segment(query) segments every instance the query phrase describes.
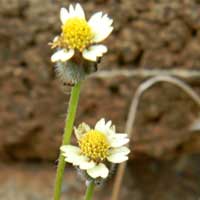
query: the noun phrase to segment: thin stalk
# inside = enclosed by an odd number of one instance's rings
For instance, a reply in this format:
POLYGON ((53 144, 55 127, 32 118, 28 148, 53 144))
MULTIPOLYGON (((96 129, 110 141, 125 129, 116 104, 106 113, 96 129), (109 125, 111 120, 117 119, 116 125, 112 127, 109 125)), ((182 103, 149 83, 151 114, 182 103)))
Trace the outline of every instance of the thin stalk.
MULTIPOLYGON (((199 96, 189 85, 178 79, 176 77, 166 76, 162 75, 164 76, 156 76, 149 79, 140 84, 138 88, 135 93, 134 97, 132 99, 131 105, 129 110, 128 119, 126 123, 126 125, 125 132, 128 133, 130 139, 131 139, 131 135, 133 128, 135 124, 136 114, 138 110, 139 103, 142 96, 147 90, 156 84, 162 82, 167 82, 178 87, 188 94, 191 99, 196 103, 199 108, 200 106, 200 98, 199 96)), ((121 163, 117 171, 116 178, 114 182, 113 190, 111 200, 118 200, 120 195, 120 191, 127 163, 121 163)))
MULTIPOLYGON (((65 122, 65 126, 64 131, 62 145, 66 145, 70 143, 73 127, 74 122, 77 108, 79 98, 80 90, 81 83, 79 82, 72 88, 69 103, 67 115, 65 122)), ((65 166, 66 164, 64 160, 64 156, 60 153, 59 158, 57 170, 56 175, 54 193, 54 200, 60 200, 61 194, 62 185, 64 173, 65 166)))
POLYGON ((85 198, 84 200, 92 200, 93 192, 94 192, 94 188, 95 186, 94 181, 90 181, 90 182, 87 188, 85 198))

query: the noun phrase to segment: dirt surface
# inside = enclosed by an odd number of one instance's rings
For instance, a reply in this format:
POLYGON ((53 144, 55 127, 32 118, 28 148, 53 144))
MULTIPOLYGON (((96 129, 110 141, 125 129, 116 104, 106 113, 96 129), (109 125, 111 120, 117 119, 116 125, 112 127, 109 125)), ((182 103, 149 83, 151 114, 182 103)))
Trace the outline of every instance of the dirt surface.
MULTIPOLYGON (((44 0, 41 7, 41 1, 35 0, 15 0, 7 1, 1 0, 0 17, 1 28, 0 33, 0 62, 1 66, 0 77, 1 102, 0 107, 0 155, 2 159, 27 160, 56 160, 58 149, 61 140, 64 118, 66 112, 69 93, 70 88, 62 87, 60 82, 56 79, 53 66, 50 62, 51 51, 48 44, 59 31, 60 27, 59 16, 59 9, 61 5, 68 5, 70 1, 54 1, 44 0)), ((176 67, 185 68, 198 67, 200 58, 199 21, 200 5, 198 1, 157 1, 125 0, 117 1, 111 0, 99 1, 81 1, 89 15, 96 11, 102 10, 108 13, 114 20, 115 31, 106 42, 110 49, 100 65, 100 69, 124 68, 129 69, 152 68, 159 68, 163 69, 176 67)), ((166 84, 160 84, 145 94, 142 100, 134 132, 135 138, 135 149, 156 157, 163 157, 166 153, 170 153, 182 144, 191 140, 192 135, 188 131, 189 126, 198 114, 197 106, 182 92, 177 89, 166 84)), ((141 79, 128 79, 124 77, 118 77, 114 79, 93 79, 85 81, 82 91, 77 118, 77 122, 85 121, 92 125, 101 117, 113 120, 120 131, 123 131, 132 96, 141 79)), ((191 78, 188 82, 198 92, 199 81, 191 78)), ((200 148, 195 149, 198 153, 200 148)))
MULTIPOLYGON (((166 200, 199 200, 200 196, 199 186, 200 182, 199 167, 200 160, 198 155, 191 155, 189 156, 184 156, 176 160, 168 162, 159 162, 152 159, 144 159, 136 160, 133 162, 129 162, 122 188, 119 200, 127 200, 131 199, 138 200, 157 200, 161 199, 166 200)), ((38 164, 31 163, 27 164, 20 164, 0 165, 0 180, 1 184, 0 193, 0 199, 5 200, 43 200, 41 199, 51 200, 52 198, 55 170, 55 166, 51 164, 38 164)), ((62 192, 62 200, 79 200, 83 199, 85 189, 83 180, 76 174, 74 170, 69 168, 66 170, 62 192)), ((112 189, 112 179, 103 185, 96 187, 94 200, 109 200, 112 189)))

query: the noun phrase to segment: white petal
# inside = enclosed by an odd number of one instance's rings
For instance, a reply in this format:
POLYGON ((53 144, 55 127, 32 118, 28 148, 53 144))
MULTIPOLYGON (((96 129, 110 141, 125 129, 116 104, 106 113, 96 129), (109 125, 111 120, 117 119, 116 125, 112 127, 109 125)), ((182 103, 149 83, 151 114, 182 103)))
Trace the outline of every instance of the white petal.
POLYGON ((65 161, 71 163, 76 166, 80 166, 81 169, 87 169, 91 168, 95 166, 95 163, 89 161, 89 158, 81 154, 79 147, 77 151, 76 151, 72 149, 73 150, 68 150, 67 148, 67 150, 63 148, 64 150, 62 155, 65 157, 65 161))
POLYGON ((107 158, 110 162, 115 163, 120 163, 125 161, 128 160, 128 157, 122 154, 114 154, 107 157, 107 158))
POLYGON ((97 165, 96 164, 94 161, 91 161, 87 160, 86 162, 86 160, 82 162, 79 164, 80 169, 85 170, 93 168, 97 165))
POLYGON ((65 145, 61 146, 60 150, 62 151, 62 155, 65 157, 65 161, 73 164, 74 165, 78 165, 82 162, 84 162, 88 160, 87 157, 86 157, 82 155, 81 154, 80 148, 77 147, 72 145, 65 145))
POLYGON ((123 133, 120 132, 116 133, 117 137, 124 138, 128 137, 128 134, 127 133, 123 133))
POLYGON ((116 133, 112 136, 120 140, 121 139, 123 139, 128 138, 128 134, 126 133, 116 133))
POLYGON ((112 149, 109 151, 110 155, 120 155, 118 154, 123 155, 121 154, 126 155, 130 153, 130 149, 127 147, 123 146, 121 147, 112 149))
POLYGON ((105 134, 109 142, 112 141, 113 136, 115 135, 115 131, 114 126, 110 126, 112 125, 111 123, 113 122, 109 121, 108 121, 106 124, 105 119, 102 119, 98 121, 95 126, 95 130, 97 130, 105 134))
POLYGON ((95 130, 102 131, 102 129, 106 128, 105 127, 105 123, 106 125, 105 120, 103 117, 102 119, 101 119, 97 122, 95 126, 95 130))
POLYGON ((112 121, 111 120, 107 122, 106 125, 107 128, 110 128, 112 124, 112 121))
POLYGON ((75 10, 72 4, 69 6, 69 11, 70 17, 74 17, 75 15, 75 10))
POLYGON ((74 10, 76 10, 74 12, 75 16, 81 18, 85 19, 85 16, 84 11, 82 7, 79 3, 77 3, 74 10))
POLYGON ((128 143, 129 142, 129 138, 127 138, 117 137, 117 134, 115 134, 115 136, 111 138, 109 138, 109 140, 111 147, 116 147, 114 148, 120 147, 128 143))
POLYGON ((80 153, 80 148, 77 147, 72 145, 64 145, 60 147, 60 150, 65 153, 71 153, 69 152, 76 153, 80 153))
POLYGON ((111 149, 109 153, 111 154, 106 158, 111 162, 114 163, 120 163, 125 161, 129 159, 128 158, 127 156, 130 152, 130 149, 124 146, 123 147, 115 148, 116 149, 111 149))
POLYGON ((88 22, 94 34, 94 42, 98 42, 102 41, 109 36, 113 29, 112 24, 113 20, 109 18, 106 14, 104 16, 102 12, 98 12, 91 16, 91 17, 88 22))
POLYGON ((68 162, 75 164, 76 163, 80 160, 81 152, 79 148, 75 146, 71 145, 65 145, 61 147, 60 150, 62 151, 62 155, 65 157, 65 161, 68 162))
POLYGON ((87 170, 87 172, 89 175, 90 176, 95 179, 96 178, 100 177, 102 178, 106 178, 108 176, 109 172, 108 168, 102 163, 99 164, 92 168, 87 170))
POLYGON ((59 50, 52 55, 51 57, 51 61, 54 62, 55 62, 59 61, 64 62, 70 59, 74 54, 74 50, 72 49, 71 49, 68 51, 67 51, 63 49, 61 50, 59 50))
POLYGON ((69 154, 63 156, 66 156, 65 159, 66 162, 69 162, 76 166, 80 166, 83 162, 84 163, 88 161, 88 158, 80 154, 72 154, 68 155, 69 154))
POLYGON ((85 59, 92 61, 97 61, 98 56, 99 57, 102 57, 103 54, 107 52, 107 47, 103 45, 92 45, 94 46, 90 46, 88 49, 84 49, 82 54, 85 59))
POLYGON ((69 18, 69 14, 66 8, 61 8, 60 13, 60 18, 63 25, 67 20, 69 18))

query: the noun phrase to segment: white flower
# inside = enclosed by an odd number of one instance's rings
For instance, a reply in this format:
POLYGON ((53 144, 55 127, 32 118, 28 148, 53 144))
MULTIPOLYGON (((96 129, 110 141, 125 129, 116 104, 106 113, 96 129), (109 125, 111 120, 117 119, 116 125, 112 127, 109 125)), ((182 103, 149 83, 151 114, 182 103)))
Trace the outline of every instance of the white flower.
POLYGON ((54 48, 56 47, 60 49, 50 57, 53 63, 59 61, 64 62, 68 60, 74 56, 76 50, 80 52, 85 59, 96 62, 98 58, 103 56, 103 54, 107 52, 107 47, 101 44, 97 44, 105 39, 109 36, 113 29, 112 24, 113 20, 108 17, 107 14, 103 14, 102 12, 98 12, 92 15, 90 19, 86 22, 85 14, 83 9, 78 2, 74 7, 70 5, 68 10, 65 8, 61 8, 60 13, 60 19, 62 23, 62 31, 60 36, 56 36, 53 41, 52 46, 54 48))
POLYGON ((109 172, 109 168, 105 165, 109 162, 112 163, 120 163, 128 160, 128 155, 130 151, 128 147, 124 146, 129 142, 128 135, 125 133, 116 133, 115 128, 110 120, 106 123, 104 119, 100 119, 96 124, 94 129, 91 129, 87 124, 83 124, 79 125, 78 129, 75 128, 75 134, 77 138, 79 147, 71 145, 64 145, 60 148, 65 158, 65 161, 71 163, 75 166, 77 166, 82 170, 86 170, 87 174, 94 179, 99 177, 104 178, 108 177, 109 172))

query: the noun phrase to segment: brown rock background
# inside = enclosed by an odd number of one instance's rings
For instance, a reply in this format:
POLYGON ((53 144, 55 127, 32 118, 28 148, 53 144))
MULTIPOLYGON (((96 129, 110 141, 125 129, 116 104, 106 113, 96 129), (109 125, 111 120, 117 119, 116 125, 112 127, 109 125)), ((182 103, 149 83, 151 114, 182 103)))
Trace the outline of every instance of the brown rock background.
MULTIPOLYGON (((4 180, 8 180, 5 187, 13 187, 9 181, 12 176, 23 182, 24 168, 30 171, 35 168, 46 171, 46 167, 40 162, 48 162, 52 163, 56 160, 61 139, 68 99, 70 89, 62 85, 56 78, 53 65, 50 61, 51 51, 48 44, 59 31, 60 26, 59 17, 60 6, 66 5, 75 1, 47 0, 0 0, 0 96, 0 151, 1 161, 8 164, 2 166, 3 172, 5 168, 8 175, 4 180), (18 166, 15 171, 15 162, 24 162, 23 166, 18 166), (7 168, 11 161, 14 168, 7 168)), ((129 166, 129 173, 134 178, 130 182, 127 178, 123 199, 129 199, 133 196, 137 199, 164 199, 171 200, 176 199, 196 200, 200 195, 198 187, 200 183, 199 171, 200 137, 198 132, 192 132, 188 129, 198 116, 199 112, 197 105, 184 93, 179 89, 166 83, 162 83, 152 88, 145 93, 141 100, 133 133, 131 145, 133 152, 129 166), (160 194, 155 191, 154 185, 158 186, 160 194), (179 182, 186 183, 179 186, 179 182), (156 182, 155 177, 159 177, 156 182), (166 174, 170 174, 169 178, 166 174)), ((189 75, 192 70, 198 71, 200 65, 200 1, 194 0, 94 0, 81 1, 89 17, 93 12, 101 10, 108 13, 114 20, 115 31, 105 43, 109 46, 109 53, 104 57, 99 70, 109 70, 108 74, 115 70, 128 70, 132 71, 149 70, 186 70, 189 75)), ((121 75, 113 78, 100 77, 92 78, 85 81, 82 90, 76 124, 83 121, 93 125, 97 119, 104 117, 112 120, 122 132, 124 128, 132 97, 139 84, 144 80, 143 76, 126 77, 121 75)), ((193 77, 183 79, 199 94, 199 76, 193 77)), ((34 200, 51 197, 39 195, 32 197, 19 195, 19 200, 32 198, 34 200)), ((13 198, 9 190, 1 198, 5 200, 13 198)), ((23 188, 18 187, 15 192, 22 192, 23 188)), ((30 177, 35 176, 27 172, 30 177)), ((5 176, 0 174, 0 179, 5 176)), ((53 172, 46 176, 52 176, 53 172)))

